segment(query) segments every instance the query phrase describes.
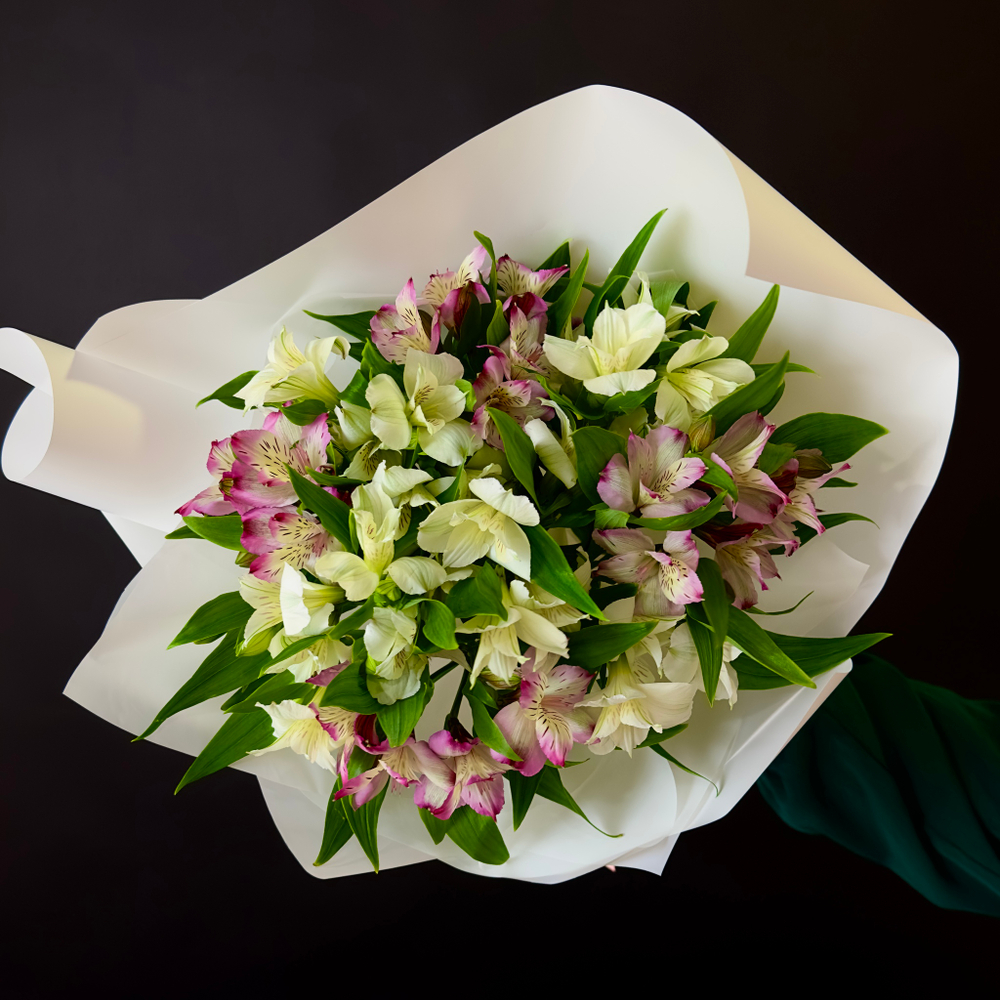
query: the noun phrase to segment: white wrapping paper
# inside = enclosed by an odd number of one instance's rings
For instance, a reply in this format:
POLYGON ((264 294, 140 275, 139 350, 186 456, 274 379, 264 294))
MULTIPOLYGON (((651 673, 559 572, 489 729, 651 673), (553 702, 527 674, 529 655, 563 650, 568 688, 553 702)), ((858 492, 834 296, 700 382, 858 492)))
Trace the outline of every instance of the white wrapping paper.
MULTIPOLYGON (((98 643, 73 674, 65 693, 101 717, 138 734, 204 657, 204 647, 164 648, 198 605, 234 585, 232 554, 200 541, 162 542, 178 521, 172 510, 209 484, 204 464, 209 442, 240 427, 239 412, 212 403, 195 411, 195 401, 239 372, 260 367, 269 339, 284 323, 303 340, 330 328, 302 314, 352 312, 391 301, 405 280, 456 265, 474 245, 473 228, 490 235, 498 251, 535 264, 564 239, 571 238, 574 262, 589 247, 592 275, 601 278, 640 226, 661 207, 669 208, 642 259, 646 270, 672 269, 692 282, 695 303, 719 298, 711 330, 729 336, 775 282, 784 288, 760 361, 776 360, 785 350, 821 375, 792 374, 774 420, 814 411, 848 412, 880 422, 892 430, 851 460, 856 489, 823 491, 825 509, 861 511, 879 524, 846 523, 778 565, 783 577, 761 601, 765 610, 789 606, 810 589, 817 592, 776 629, 802 635, 846 635, 878 593, 940 469, 951 425, 957 384, 957 355, 945 336, 688 117, 648 97, 604 87, 588 87, 537 106, 469 141, 307 245, 205 300, 141 303, 101 317, 74 351, 9 328, 0 330, 0 365, 36 386, 11 424, 2 454, 7 477, 102 510, 143 568, 123 595, 98 643)), ((688 730, 671 741, 671 753, 718 783, 721 793, 649 753, 611 754, 565 772, 565 784, 598 827, 622 837, 609 839, 554 803, 538 799, 516 834, 506 808, 498 819, 512 858, 500 868, 478 864, 448 840, 433 846, 407 794, 387 796, 379 829, 383 869, 436 857, 469 872, 556 883, 612 862, 660 872, 679 834, 725 815, 850 668, 849 662, 817 679, 817 688, 742 692, 735 707, 698 705, 688 730)), ((277 827, 304 869, 321 878, 371 870, 355 841, 322 868, 314 868, 331 776, 287 750, 234 765, 256 774, 277 827)), ((219 698, 167 720, 151 739, 196 755, 220 725, 219 698)), ((439 684, 426 718, 441 721, 453 694, 454 673, 439 684)), ((340 388, 350 379, 354 363, 342 362, 330 374, 340 388)))

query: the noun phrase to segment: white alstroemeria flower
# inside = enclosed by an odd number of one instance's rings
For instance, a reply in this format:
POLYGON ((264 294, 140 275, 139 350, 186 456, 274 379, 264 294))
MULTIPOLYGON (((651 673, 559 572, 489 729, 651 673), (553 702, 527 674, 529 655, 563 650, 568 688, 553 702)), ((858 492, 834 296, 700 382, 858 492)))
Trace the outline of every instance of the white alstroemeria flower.
POLYGON ((363 482, 370 481, 381 464, 391 467, 399 466, 401 459, 401 453, 383 448, 381 442, 373 437, 360 446, 348 466, 343 473, 343 477, 363 482))
POLYGON ((253 637, 278 625, 283 625, 286 633, 297 638, 322 631, 326 626, 333 605, 344 600, 344 591, 341 587, 310 583, 291 564, 283 565, 281 578, 274 580, 264 580, 250 574, 242 578, 239 584, 241 596, 255 609, 245 627, 244 642, 249 643, 253 637))
POLYGON ((289 747, 295 752, 307 757, 310 761, 336 774, 338 767, 338 752, 348 744, 353 745, 355 735, 354 724, 355 713, 333 707, 316 708, 293 701, 287 700, 277 703, 256 705, 265 710, 271 718, 273 731, 278 740, 270 746, 262 749, 251 751, 255 756, 289 747))
MULTIPOLYGON (((671 681, 693 684, 701 691, 705 690, 698 653, 687 623, 681 623, 669 636, 669 642, 666 646, 660 668, 661 674, 671 681)), ((730 707, 734 706, 737 700, 738 676, 731 666, 732 660, 741 653, 728 641, 723 644, 723 660, 717 689, 716 698, 730 701, 730 707)))
MULTIPOLYGON (((268 668, 264 673, 279 673, 287 669, 292 673, 297 683, 303 683, 326 669, 351 660, 352 655, 351 648, 341 641, 321 635, 313 645, 268 668)), ((273 657, 302 637, 289 636, 282 628, 271 640, 268 647, 269 654, 273 657)))
POLYGON ((326 403, 332 408, 340 403, 339 394, 324 372, 331 353, 345 359, 349 350, 349 343, 342 335, 314 339, 307 347, 305 353, 299 350, 290 331, 284 328, 272 340, 267 352, 268 364, 234 395, 245 400, 248 407, 305 398, 318 399, 326 403))
POLYGON ((421 523, 418 533, 418 544, 425 552, 443 552, 442 561, 446 567, 466 567, 488 554, 493 561, 526 580, 530 580, 530 545, 521 525, 536 526, 540 520, 538 512, 529 499, 505 489, 497 479, 486 477, 469 482, 469 489, 478 499, 461 500, 443 504, 435 510, 421 523))
POLYGON ((402 592, 412 595, 421 595, 429 593, 446 583, 464 579, 472 575, 473 567, 465 567, 460 569, 446 570, 437 560, 424 556, 407 556, 394 560, 388 567, 387 574, 402 592))
POLYGON ((371 411, 367 408, 344 400, 333 411, 337 421, 337 427, 333 429, 331 435, 336 445, 345 451, 352 451, 373 438, 373 433, 371 429, 371 411))
POLYGON ((657 682, 655 669, 639 664, 631 667, 623 656, 609 665, 606 686, 578 704, 587 707, 596 707, 601 709, 593 734, 588 744, 593 752, 604 755, 619 746, 629 754, 648 736, 650 728, 658 733, 687 721, 691 717, 696 687, 691 683, 657 682))
POLYGON ((398 509, 400 516, 395 535, 396 540, 402 538, 410 524, 412 507, 429 504, 433 506, 439 505, 435 495, 427 486, 431 481, 431 474, 419 469, 408 469, 397 466, 387 468, 383 462, 372 478, 372 485, 380 487, 398 509))
MULTIPOLYGON (((534 585, 515 580, 507 587, 503 585, 503 603, 508 615, 506 622, 493 615, 477 615, 455 629, 456 633, 481 635, 471 675, 472 684, 484 670, 491 679, 506 685, 514 678, 520 665, 528 658, 520 652, 520 641, 542 653, 565 656, 568 650, 568 639, 562 627, 579 621, 586 616, 534 585)), ((581 583, 590 579, 590 565, 588 561, 575 574, 581 583)))
POLYGON ((666 424, 687 432, 696 416, 705 412, 742 385, 753 381, 754 373, 751 367, 741 359, 720 357, 729 344, 727 338, 706 336, 698 340, 690 340, 683 343, 667 362, 665 377, 658 387, 655 403, 655 415, 666 424))
POLYGON ((550 399, 546 404, 556 412, 561 428, 561 437, 557 438, 546 422, 538 418, 527 421, 524 428, 544 466, 569 489, 577 483, 577 472, 575 464, 575 451, 569 419, 560 406, 550 399))
POLYGON ((457 418, 466 410, 467 401, 465 392, 454 384, 465 372, 461 362, 449 354, 430 354, 410 348, 404 365, 404 394, 391 376, 383 373, 374 377, 366 390, 366 397, 371 407, 371 429, 386 449, 401 450, 409 447, 415 429, 420 448, 430 456, 452 467, 462 465, 467 457, 481 445, 468 422, 457 418))
POLYGON ((415 694, 420 687, 420 677, 428 657, 414 652, 413 645, 417 628, 416 622, 417 606, 405 609, 375 608, 371 619, 364 627, 365 644, 368 654, 368 684, 370 693, 382 704, 390 704, 415 694))
POLYGON ((544 345, 544 353, 549 362, 561 372, 582 381, 586 389, 597 394, 610 396, 643 388, 651 383, 656 376, 654 369, 642 367, 663 340, 666 322, 650 303, 641 302, 627 309, 619 309, 606 305, 595 320, 592 339, 582 335, 574 341, 547 336, 544 345))
MULTIPOLYGON (((636 270, 622 292, 622 303, 627 307, 639 302, 644 302, 655 306, 655 302, 652 292, 652 284, 649 275, 642 271, 636 270)), ((689 309, 672 301, 665 309, 659 310, 665 319, 667 335, 672 331, 676 330, 685 317, 697 314, 697 310, 689 309)), ((661 285, 666 284, 665 280, 659 280, 656 284, 661 285)))
MULTIPOLYGON (((682 615, 673 618, 656 619, 656 624, 652 632, 627 650, 624 655, 630 666, 640 665, 654 668, 662 673, 662 666, 665 650, 670 645, 670 633, 683 619, 682 615)), ((633 596, 610 603, 604 610, 606 619, 610 622, 620 622, 649 621, 650 619, 635 615, 636 598, 633 596)))

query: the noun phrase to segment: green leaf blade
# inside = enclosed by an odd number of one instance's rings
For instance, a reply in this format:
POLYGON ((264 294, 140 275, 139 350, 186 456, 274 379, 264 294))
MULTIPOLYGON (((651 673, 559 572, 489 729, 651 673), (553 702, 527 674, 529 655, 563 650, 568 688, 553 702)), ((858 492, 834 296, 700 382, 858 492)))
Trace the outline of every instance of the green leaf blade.
POLYGON ((175 795, 184 787, 241 759, 254 750, 264 749, 275 741, 271 717, 262 709, 256 709, 252 712, 231 715, 190 766, 175 790, 175 795))
POLYGON ((603 620, 603 613, 577 579, 560 547, 541 525, 521 526, 529 540, 531 552, 531 580, 549 593, 582 612, 603 620))
POLYGON ((742 360, 748 364, 753 361, 774 316, 778 303, 780 289, 779 285, 773 285, 762 303, 729 340, 729 345, 722 356, 742 360))
POLYGON ((169 645, 168 649, 183 644, 207 641, 233 630, 244 628, 254 610, 242 597, 239 592, 235 591, 220 595, 207 602, 196 611, 169 645))

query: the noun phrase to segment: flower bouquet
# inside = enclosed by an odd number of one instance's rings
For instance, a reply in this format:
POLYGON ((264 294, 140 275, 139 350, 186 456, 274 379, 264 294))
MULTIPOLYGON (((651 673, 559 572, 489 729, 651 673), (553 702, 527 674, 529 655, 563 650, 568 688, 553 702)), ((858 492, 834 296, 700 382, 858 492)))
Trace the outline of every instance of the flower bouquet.
POLYGON ((954 354, 943 337, 682 114, 640 96, 593 87, 542 105, 472 141, 304 248, 201 303, 149 303, 102 317, 75 352, 4 330, 0 361, 38 386, 19 412, 3 450, 7 475, 102 508, 144 565, 66 693, 130 731, 197 754, 181 786, 228 765, 255 772, 284 839, 306 868, 321 878, 437 857, 468 870, 553 883, 613 861, 660 871, 679 833, 725 814, 849 667, 849 657, 882 636, 842 637, 878 591, 941 462, 954 400, 954 354), (571 131, 583 152, 571 170, 532 175, 515 150, 532 147, 548 162, 571 131), (484 235, 456 271, 439 271, 479 222, 510 255, 498 256, 484 235), (624 131, 636 151, 627 171, 608 151, 624 131), (431 277, 392 296, 375 293, 421 271, 431 277), (206 489, 199 442, 213 441, 206 489), (219 402, 254 415, 249 428, 219 402))

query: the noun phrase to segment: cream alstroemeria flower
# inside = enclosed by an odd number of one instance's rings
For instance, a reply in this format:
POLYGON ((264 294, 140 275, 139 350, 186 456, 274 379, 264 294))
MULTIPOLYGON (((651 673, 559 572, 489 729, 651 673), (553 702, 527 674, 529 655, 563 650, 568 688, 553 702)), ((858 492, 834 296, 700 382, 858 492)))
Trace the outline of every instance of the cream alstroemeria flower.
POLYGON ((705 336, 698 340, 683 342, 667 363, 665 376, 658 387, 655 403, 655 414, 663 423, 687 432, 696 416, 705 412, 742 385, 753 381, 754 373, 751 367, 741 359, 720 357, 729 344, 726 338, 705 336))
POLYGON ((524 429, 546 469, 554 475, 569 489, 577 483, 577 472, 575 464, 575 448, 572 437, 572 430, 568 417, 556 402, 549 400, 546 404, 556 411, 561 427, 561 437, 557 438, 545 421, 537 418, 525 422, 524 429))
MULTIPOLYGON (((479 634, 479 644, 471 675, 473 684, 485 668, 491 681, 507 684, 514 678, 520 665, 528 658, 520 652, 519 641, 541 652, 565 656, 568 650, 568 641, 562 627, 579 621, 586 616, 535 585, 515 580, 507 587, 503 585, 503 603, 508 616, 506 621, 491 615, 482 615, 471 618, 455 629, 456 633, 479 634)), ((577 577, 582 583, 590 581, 590 565, 588 560, 577 572, 577 577)))
POLYGON ((349 743, 353 745, 355 734, 354 723, 355 713, 331 706, 319 708, 288 700, 277 703, 256 705, 265 710, 271 718, 276 742, 265 748, 251 751, 255 756, 289 747, 296 753, 306 756, 310 761, 336 774, 338 769, 338 752, 349 743))
POLYGON ((663 340, 665 320, 650 303, 641 302, 626 309, 619 309, 606 305, 595 320, 592 339, 582 335, 574 341, 551 337, 545 338, 544 353, 549 362, 561 372, 582 381, 586 389, 597 394, 610 396, 643 388, 651 383, 656 376, 654 369, 642 367, 663 340))
POLYGON ((696 688, 693 683, 657 682, 655 670, 642 664, 630 666, 625 658, 621 657, 609 665, 606 685, 578 704, 587 707, 596 707, 601 709, 592 737, 588 743, 592 751, 598 754, 610 753, 615 747, 620 747, 630 754, 648 735, 651 728, 658 733, 687 721, 691 716, 696 688))
MULTIPOLYGON (((268 668, 264 673, 279 673, 287 669, 292 673, 298 683, 303 683, 328 668, 351 660, 351 647, 338 640, 321 634, 313 645, 268 668)), ((273 658, 303 636, 291 636, 283 629, 274 635, 268 646, 268 651, 273 658)))
POLYGON ((426 505, 439 506, 434 492, 426 485, 431 482, 431 474, 419 469, 408 469, 397 466, 388 467, 382 462, 372 479, 372 485, 380 487, 397 508, 400 516, 395 535, 396 540, 402 538, 410 524, 412 507, 426 505))
POLYGON ((371 407, 371 429, 386 449, 401 450, 409 447, 414 430, 420 446, 428 455, 452 467, 460 466, 482 443, 474 433, 469 422, 459 419, 467 404, 466 393, 454 384, 464 373, 462 362, 449 354, 430 354, 409 348, 404 366, 404 381, 405 396, 393 378, 385 372, 374 377, 366 389, 366 397, 371 407))
POLYGON ((345 593, 342 587, 310 583, 302 574, 286 562, 278 580, 264 580, 250 574, 242 578, 239 583, 241 596, 255 609, 245 627, 243 644, 248 645, 256 637, 276 626, 283 625, 286 633, 296 638, 321 632, 326 627, 333 605, 344 600, 345 593))
POLYGON ((493 561, 526 580, 530 580, 530 545, 521 525, 535 526, 540 522, 539 514, 529 499, 505 489, 497 479, 486 477, 468 482, 469 489, 478 499, 461 500, 443 504, 435 510, 421 523, 418 533, 418 544, 425 552, 443 552, 442 561, 446 567, 466 567, 488 554, 493 561))
POLYGON ((390 704, 415 694, 419 688, 421 674, 428 658, 415 652, 412 646, 417 632, 416 616, 419 608, 415 605, 408 609, 375 608, 371 618, 364 628, 365 646, 368 653, 368 684, 370 693, 382 704, 390 704))
MULTIPOLYGON (((670 633, 660 666, 661 674, 671 681, 693 684, 701 691, 705 690, 698 653, 687 623, 682 623, 670 633)), ((738 675, 731 665, 732 660, 741 654, 728 640, 723 646, 723 661, 716 695, 716 699, 728 700, 732 708, 737 701, 738 675)))
POLYGON ((245 400, 248 407, 306 398, 322 400, 332 408, 340 403, 339 394, 324 372, 332 352, 342 358, 347 358, 349 343, 342 335, 314 339, 307 347, 305 353, 299 350, 290 331, 283 327, 268 347, 268 364, 234 395, 245 400))
POLYGON ((338 447, 345 451, 352 451, 373 438, 373 433, 371 429, 371 412, 368 408, 344 400, 333 411, 337 421, 337 426, 332 429, 331 436, 338 447))
MULTIPOLYGON (((664 280, 670 272, 660 272, 661 278, 653 282, 645 272, 636 270, 622 292, 622 303, 627 307, 639 302, 644 302, 656 306, 657 300, 653 292, 669 284, 676 287, 676 282, 664 280)), ((676 330, 685 317, 697 314, 697 310, 691 310, 672 301, 665 308, 661 305, 659 310, 664 317, 667 335, 676 330)))

